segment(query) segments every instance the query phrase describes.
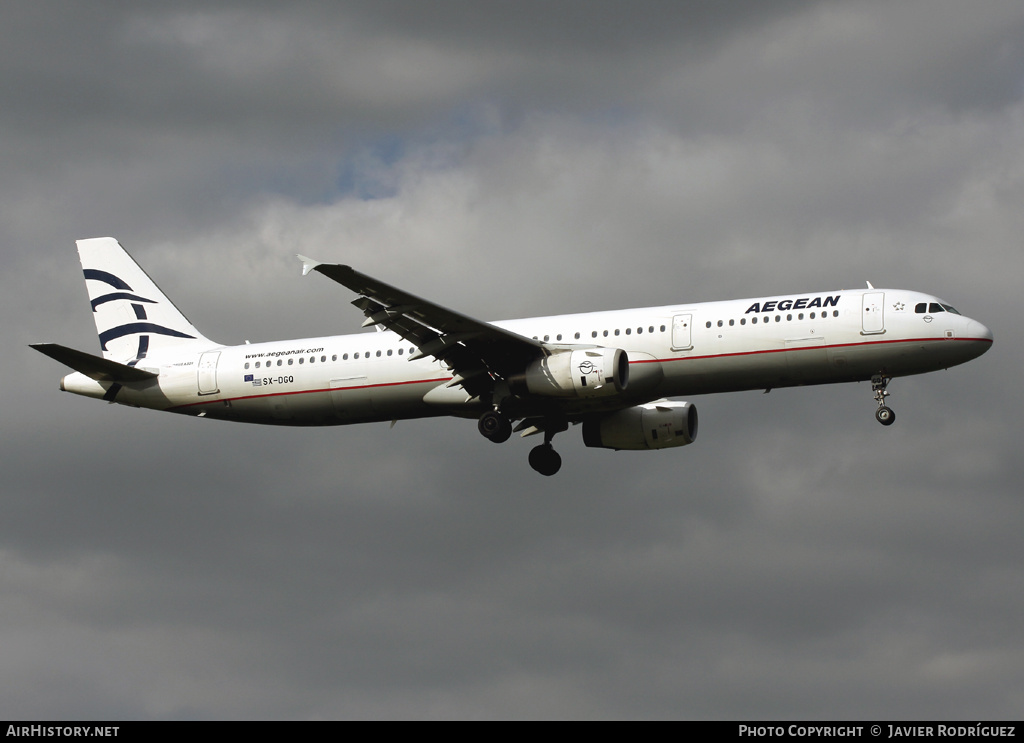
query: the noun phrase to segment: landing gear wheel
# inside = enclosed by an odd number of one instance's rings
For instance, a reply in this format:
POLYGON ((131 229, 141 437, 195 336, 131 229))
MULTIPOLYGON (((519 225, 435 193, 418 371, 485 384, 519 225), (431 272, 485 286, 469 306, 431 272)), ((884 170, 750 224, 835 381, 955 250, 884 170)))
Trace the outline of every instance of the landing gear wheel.
POLYGON ((561 457, 553 448, 550 443, 544 443, 532 449, 529 455, 529 464, 536 471, 542 475, 547 476, 551 476, 557 473, 561 466, 561 457))
POLYGON ((875 416, 879 423, 885 426, 888 426, 893 424, 895 420, 895 413, 889 408, 885 406, 882 406, 877 409, 875 416))
POLYGON ((483 414, 480 418, 478 424, 478 429, 480 433, 494 443, 501 443, 507 441, 510 437, 512 433, 512 424, 506 417, 496 410, 491 410, 483 414))

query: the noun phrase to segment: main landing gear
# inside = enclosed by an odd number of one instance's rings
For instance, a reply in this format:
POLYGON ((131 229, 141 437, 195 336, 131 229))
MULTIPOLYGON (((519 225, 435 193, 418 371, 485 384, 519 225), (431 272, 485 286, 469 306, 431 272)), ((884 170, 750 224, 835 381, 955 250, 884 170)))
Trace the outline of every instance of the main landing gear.
POLYGON ((893 424, 895 420, 895 414, 893 410, 885 405, 885 398, 891 394, 885 390, 891 378, 880 374, 872 376, 872 390, 878 405, 875 415, 877 421, 883 425, 888 426, 893 424))
MULTIPOLYGON (((532 449, 529 455, 529 464, 536 471, 545 476, 555 475, 561 467, 561 457, 552 447, 551 440, 556 433, 566 430, 569 426, 565 421, 556 420, 545 420, 542 426, 538 424, 538 428, 543 428, 544 434, 544 443, 539 445, 532 449)), ((478 429, 484 437, 495 443, 501 443, 507 441, 512 433, 512 423, 500 410, 494 409, 482 414, 478 422, 478 429)))
POLYGON ((529 464, 536 471, 542 475, 547 476, 551 476, 557 473, 561 466, 561 457, 553 448, 548 440, 532 449, 529 455, 529 464))
POLYGON ((485 412, 480 418, 478 422, 478 430, 484 437, 495 443, 502 443, 508 440, 512 433, 512 425, 510 420, 497 409, 485 412))
POLYGON ((553 448, 551 442, 555 434, 568 429, 568 422, 558 416, 544 419, 538 427, 543 428, 544 436, 544 443, 537 446, 531 450, 529 457, 530 466, 541 475, 551 476, 557 473, 561 466, 561 457, 553 448))

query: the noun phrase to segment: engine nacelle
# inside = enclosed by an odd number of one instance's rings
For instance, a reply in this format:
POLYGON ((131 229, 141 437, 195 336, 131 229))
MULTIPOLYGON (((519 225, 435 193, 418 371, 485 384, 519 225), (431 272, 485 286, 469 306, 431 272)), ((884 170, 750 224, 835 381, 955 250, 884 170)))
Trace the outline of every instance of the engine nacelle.
POLYGON ((696 439, 698 427, 697 407, 688 402, 661 400, 637 406, 585 421, 583 425, 583 438, 586 446, 619 450, 636 450, 659 449, 688 445, 696 439))
POLYGON ((535 361, 527 369, 524 376, 527 389, 532 394, 548 396, 589 398, 614 395, 622 392, 627 386, 629 374, 629 362, 626 352, 621 349, 596 347, 592 348, 559 351, 535 361))

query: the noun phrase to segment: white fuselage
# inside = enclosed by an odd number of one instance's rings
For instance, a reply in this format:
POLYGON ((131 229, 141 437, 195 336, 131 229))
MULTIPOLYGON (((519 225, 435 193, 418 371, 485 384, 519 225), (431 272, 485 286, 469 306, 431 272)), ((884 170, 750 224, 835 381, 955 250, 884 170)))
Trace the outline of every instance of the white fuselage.
MULTIPOLYGON (((981 355, 992 345, 992 333, 983 325, 954 311, 935 297, 905 290, 869 289, 840 291, 511 320, 492 324, 556 347, 589 345, 623 349, 629 357, 629 384, 621 394, 595 400, 559 401, 560 409, 571 418, 673 396, 864 380, 880 373, 893 378, 955 366, 981 355)), ((191 350, 187 357, 152 354, 137 364, 160 375, 147 383, 111 390, 111 385, 74 372, 63 379, 61 389, 130 405, 246 422, 285 425, 331 425, 443 415, 478 417, 484 405, 451 383, 452 373, 442 363, 428 358, 409 361, 415 347, 390 331, 191 350)))

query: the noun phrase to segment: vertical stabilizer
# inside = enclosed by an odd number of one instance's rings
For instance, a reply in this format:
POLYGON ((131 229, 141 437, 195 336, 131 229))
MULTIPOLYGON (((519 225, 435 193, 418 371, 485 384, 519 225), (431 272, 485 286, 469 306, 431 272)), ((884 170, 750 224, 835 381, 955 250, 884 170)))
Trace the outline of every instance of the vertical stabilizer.
POLYGON ((200 333, 163 293, 143 270, 114 238, 104 237, 76 241, 104 358, 121 361, 138 360, 155 351, 187 345, 215 345, 200 333))

